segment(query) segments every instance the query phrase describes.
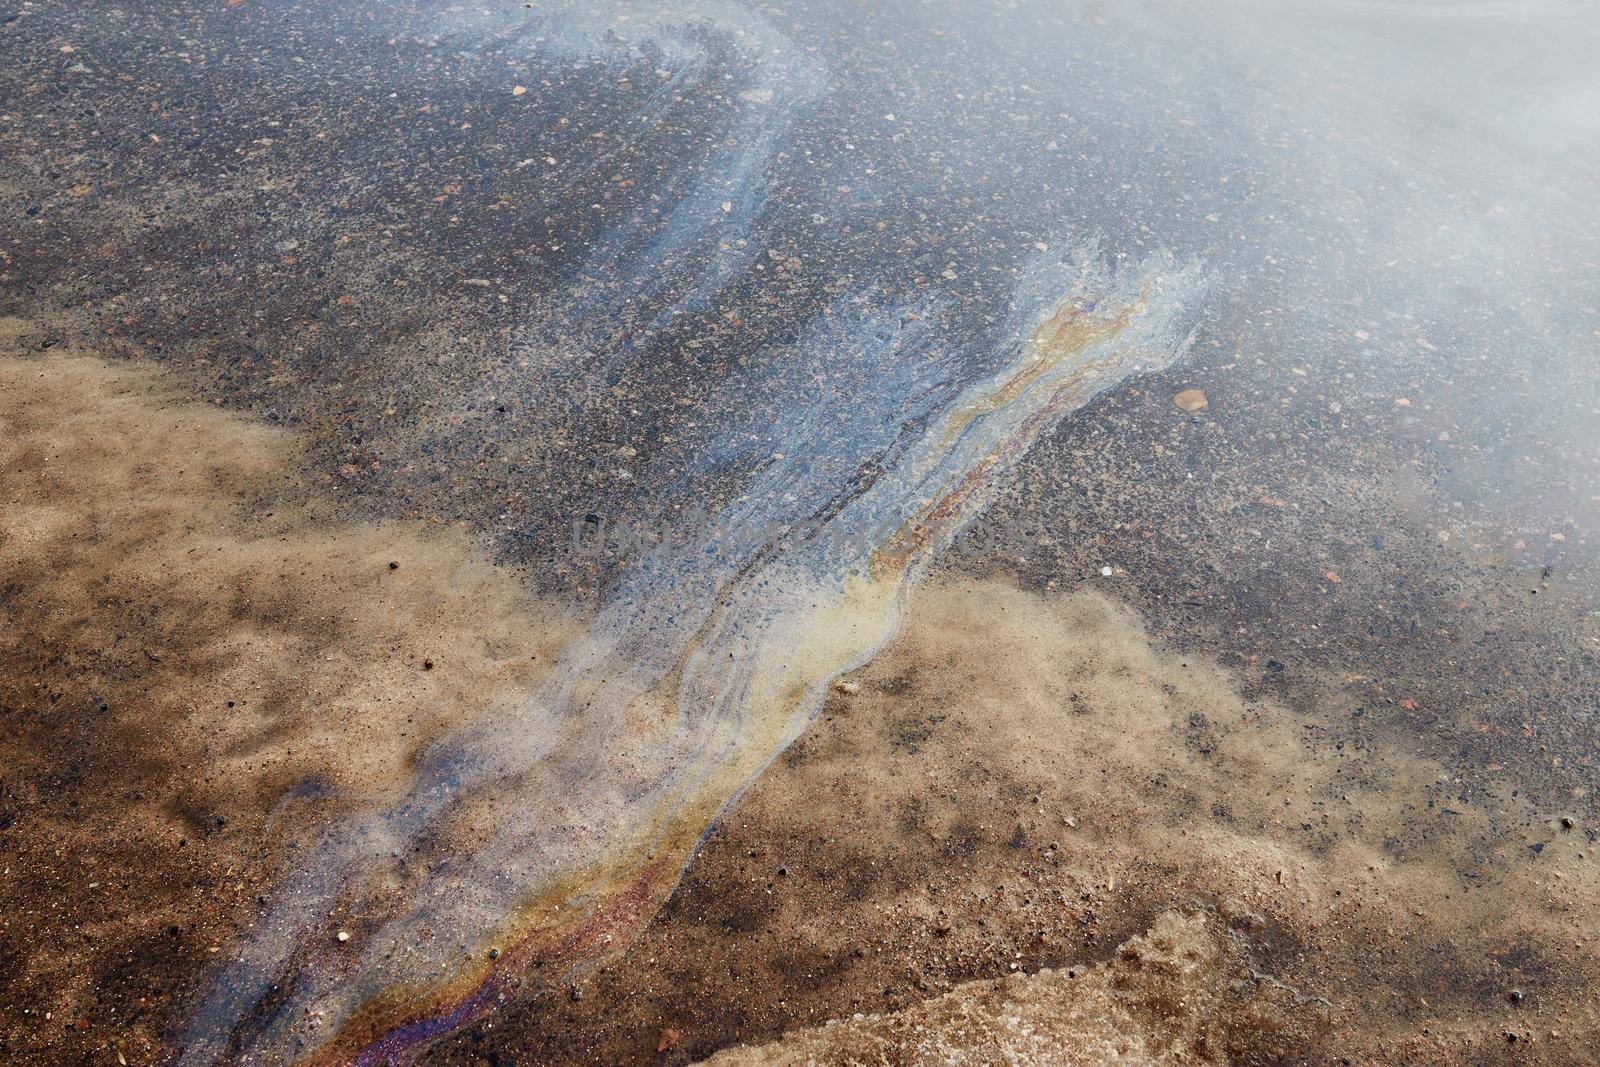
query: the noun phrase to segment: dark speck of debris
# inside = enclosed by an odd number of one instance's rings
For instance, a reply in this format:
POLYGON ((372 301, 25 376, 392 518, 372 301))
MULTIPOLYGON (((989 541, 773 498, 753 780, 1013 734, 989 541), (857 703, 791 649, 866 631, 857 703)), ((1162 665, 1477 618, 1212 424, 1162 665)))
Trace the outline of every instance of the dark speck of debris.
POLYGON ((397 570, 400 565, 397 561, 390 561, 387 567, 391 570, 397 570))
POLYGON ((432 670, 434 667, 434 662, 430 659, 424 659, 423 666, 424 670, 432 670))
POLYGON ((1520 1004, 1524 998, 1524 993, 1518 989, 1513 989, 1508 994, 1509 1001, 1513 1004, 1520 1004))

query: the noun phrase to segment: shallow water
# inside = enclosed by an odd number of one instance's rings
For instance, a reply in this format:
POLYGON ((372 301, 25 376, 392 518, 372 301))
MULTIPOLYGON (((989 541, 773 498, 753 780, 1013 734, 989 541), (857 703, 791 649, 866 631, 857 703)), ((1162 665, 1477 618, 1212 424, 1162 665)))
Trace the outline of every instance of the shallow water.
POLYGON ((211 1062, 687 1058, 857 1011, 899 1010, 952 982, 1095 959, 1175 909, 1245 953, 1227 960, 1294 993, 1227 1034, 1232 1058, 1385 1055, 1449 1033, 1441 1057, 1583 1059, 1595 667, 1600 384, 1595 296, 1600 13, 1588 5, 751 4, 266 6, 247 1, 96 13, 26 4, 0 30, 0 187, 20 209, 0 224, 6 521, 0 546, 10 735, 4 835, 13 863, 5 1048, 19 1055, 211 1062), (862 907, 903 916, 873 962, 813 930, 824 957, 795 965, 783 945, 817 915, 848 924, 862 907), (1001 907, 991 891, 1022 858, 1043 899, 1097 893, 1091 938, 1052 930, 1067 911, 1001 907), (717 937, 700 928, 743 893, 728 841, 802 856, 717 937), (939 906, 994 930, 956 954, 923 940, 939 906), (1058 819, 1121 798, 1075 846, 1037 825, 1058 790, 1058 819), (878 818, 830 807, 883 775, 878 818), (812 780, 806 754, 845 745, 832 779, 812 780), (820 858, 841 846, 866 865, 851 875, 820 858))

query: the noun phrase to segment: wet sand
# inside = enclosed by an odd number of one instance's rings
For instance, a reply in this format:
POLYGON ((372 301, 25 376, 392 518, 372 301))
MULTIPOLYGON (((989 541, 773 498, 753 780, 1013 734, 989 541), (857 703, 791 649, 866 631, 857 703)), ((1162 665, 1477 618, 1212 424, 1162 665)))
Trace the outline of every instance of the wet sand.
MULTIPOLYGON (((1151 638, 1133 613, 1098 593, 1037 595, 983 582, 923 589, 900 638, 831 697, 823 717, 724 819, 668 908, 620 965, 603 966, 581 985, 582 1001, 554 989, 523 1015, 462 1041, 439 1062, 468 1062, 491 1053, 513 1063, 539 1049, 571 1062, 649 1062, 652 1033, 675 1031, 672 1060, 692 1059, 722 1045, 855 1014, 903 1011, 955 987, 958 1002, 989 988, 958 983, 1114 959, 1172 909, 1198 908, 1232 952, 1189 973, 1195 997, 1222 996, 1231 1012, 1201 1019, 1227 1031, 1225 1062, 1500 1063, 1510 1054, 1556 1063, 1590 1059, 1596 881, 1592 837, 1523 799, 1514 784, 1467 794, 1458 778, 1378 714, 1355 716, 1365 685, 1320 678, 1316 700, 1247 694, 1237 675, 1200 652, 1181 653, 1151 638)), ((879 1062, 887 1033, 932 1025, 919 1017, 796 1039, 795 1048, 879 1062)), ((1076 1013, 1075 993, 1035 994, 1076 1013)), ((907 1048, 881 1062, 922 1062, 907 1048)), ((1172 1034, 1123 1035, 1158 1045, 1172 1034)), ((1181 1012, 1173 1034, 1197 1022, 1181 1012)))
POLYGON ((1240 962, 1238 950, 1220 924, 1202 914, 1168 913, 1160 917, 1148 935, 1130 939, 1111 961, 1093 966, 967 983, 897 1014, 851 1017, 814 1030, 801 1030, 774 1044, 722 1053, 705 1062, 720 1067, 767 1064, 844 1063, 925 1063, 972 1064, 1006 1062, 1091 1065, 1111 1062, 1140 1064, 1237 1062, 1266 1030, 1279 1040, 1287 1037, 1281 1009, 1272 1002, 1293 997, 1291 989, 1266 986, 1240 962))
MULTIPOLYGON (((577 627, 576 617, 525 594, 517 576, 490 564, 460 531, 420 524, 352 524, 337 519, 297 470, 294 437, 181 395, 156 373, 112 365, 89 353, 17 356, 26 327, 13 321, 0 362, 0 611, 0 705, 5 711, 6 944, 4 1041, 9 1055, 36 1062, 99 1059, 117 1052, 147 1063, 171 1042, 177 999, 264 915, 295 852, 352 800, 401 792, 430 739, 532 686, 577 627)), ((328 914, 326 939, 353 916, 328 914)))

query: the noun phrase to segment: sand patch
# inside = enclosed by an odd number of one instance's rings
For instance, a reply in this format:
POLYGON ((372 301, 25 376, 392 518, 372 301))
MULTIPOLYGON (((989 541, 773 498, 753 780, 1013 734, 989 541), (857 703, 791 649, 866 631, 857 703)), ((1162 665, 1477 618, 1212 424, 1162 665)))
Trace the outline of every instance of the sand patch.
POLYGON ((1278 1028, 1274 1004, 1293 995, 1253 977, 1224 925, 1208 915, 1173 912, 1163 914, 1148 934, 1128 940, 1112 961, 1089 967, 970 982, 899 1013, 861 1016, 794 1033, 770 1045, 730 1050, 704 1061, 713 1067, 784 1067, 818 1063, 878 1065, 1027 1063, 1047 1067, 1092 1067, 1096 1065, 1225 1064, 1243 1047, 1233 1032, 1278 1028))
MULTIPOLYGON (((1600 897, 1587 835, 1531 808, 1508 781, 1498 793, 1468 794, 1419 739, 1367 725, 1357 701, 1331 690, 1325 703, 1303 708, 1244 696, 1239 679, 1209 660, 1158 645, 1130 611, 1095 593, 1041 597, 989 582, 925 589, 898 639, 843 687, 856 692, 834 701, 835 726, 790 755, 793 768, 755 798, 757 818, 776 818, 775 805, 801 810, 830 795, 853 843, 866 843, 887 864, 916 837, 953 856, 989 838, 1003 838, 1015 857, 1003 889, 965 887, 930 899, 910 890, 882 908, 922 910, 925 921, 959 944, 961 924, 985 916, 1004 928, 1011 895, 1049 896, 1052 882, 1095 897, 1099 908, 1132 910, 1176 891, 1208 900, 1288 979, 1344 1011, 1353 1033, 1333 1042, 1354 1052, 1372 1039, 1402 1043, 1421 1031, 1449 1057, 1540 1038, 1549 1055, 1588 1037, 1600 897), (1274 960, 1273 945, 1295 945, 1301 960, 1274 960)), ((800 920, 802 939, 833 919, 824 912, 800 920)))
MULTIPOLYGON (((6 722, 0 789, 9 877, 5 881, 8 974, 0 981, 16 1051, 43 1054, 123 1030, 130 1010, 142 1020, 117 1041, 125 1049, 161 1040, 169 998, 270 895, 276 853, 332 811, 404 788, 416 758, 436 736, 528 691, 577 627, 572 615, 528 597, 514 575, 488 562, 462 533, 449 528, 353 522, 302 482, 293 436, 185 398, 153 373, 77 354, 12 355, 0 353, 0 702, 6 722), (46 1011, 70 1025, 32 1025, 46 1011)), ((29 331, 13 319, 0 334, 0 343, 19 351, 29 331)))
MULTIPOLYGON (((900 636, 836 688, 821 716, 725 817, 666 911, 621 961, 583 978, 584 1001, 540 994, 528 1015, 498 1020, 488 1047, 528 1056, 580 1033, 582 1050, 561 1061, 642 1062, 669 1029, 675 1061, 860 1014, 891 1017, 974 980, 1100 964, 1174 908, 1212 913, 1258 981, 1293 991, 1254 1027, 1230 1029, 1228 1062, 1477 1063, 1519 1061, 1567 1063, 1593 1060, 1597 893, 1589 829, 1530 806, 1513 781, 1470 789, 1449 773, 1433 738, 1365 707, 1366 686, 1331 678, 1317 696, 1290 704, 1205 657, 1156 643, 1131 611, 1098 594, 1035 595, 999 583, 955 583, 918 589, 900 636)), ((998 1059, 1006 1037, 967 1027, 961 996, 942 1009, 796 1041, 823 1062, 938 1062, 967 1035, 998 1059)), ((1202 954, 1195 980, 1197 989, 1229 989, 1231 963, 1202 954)), ((1148 1050, 1159 1032, 1129 1024, 1128 1047, 1148 1050)), ((480 1045, 442 1049, 437 1062, 471 1062, 480 1045)))

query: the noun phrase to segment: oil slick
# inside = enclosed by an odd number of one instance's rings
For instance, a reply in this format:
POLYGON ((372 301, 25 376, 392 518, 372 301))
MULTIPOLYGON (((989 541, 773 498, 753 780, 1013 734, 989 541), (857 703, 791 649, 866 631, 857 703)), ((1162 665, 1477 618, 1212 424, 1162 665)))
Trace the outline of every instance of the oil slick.
MULTIPOLYGON (((918 398, 825 395, 797 413, 779 457, 755 472, 725 511, 724 536, 711 547, 696 537, 670 537, 632 564, 586 634, 571 643, 531 700, 505 703, 438 743, 423 757, 405 800, 352 815, 332 827, 287 881, 276 905, 215 981, 185 1043, 183 1062, 391 1061, 492 1008, 536 962, 551 975, 619 948, 664 899, 695 843, 719 810, 811 720, 831 679, 865 661, 895 630, 907 585, 989 499, 995 477, 1062 418, 1132 374, 1164 366, 1185 348, 1182 321, 1199 285, 1198 268, 1158 257, 1115 271, 1087 250, 1070 262, 1035 261, 1022 274, 1000 341, 1000 370, 963 389, 930 390, 915 438, 824 434, 830 418, 856 403, 902 405, 918 398), (354 936, 340 943, 328 917, 337 911, 354 936)), ((882 355, 881 381, 913 380, 931 360, 954 372, 972 352, 939 353, 931 326, 882 355)), ((875 331, 880 319, 869 309, 854 320, 875 331)), ((917 321, 937 322, 938 308, 923 307, 917 321)))

